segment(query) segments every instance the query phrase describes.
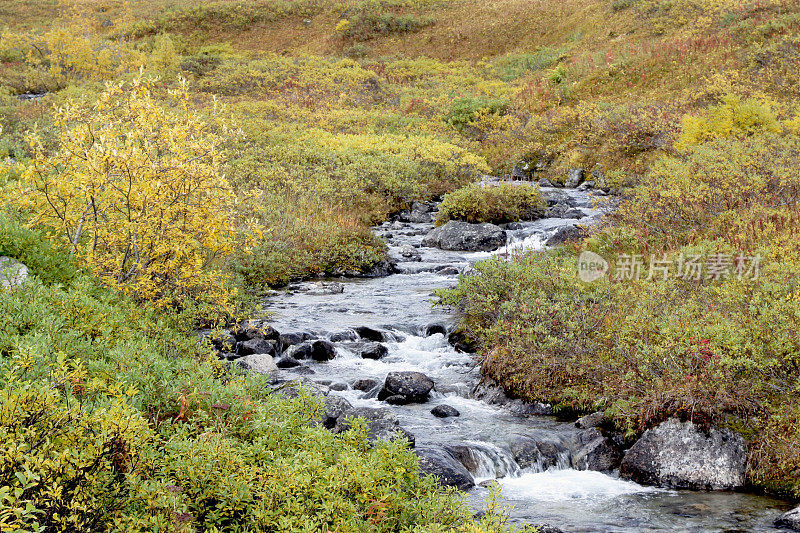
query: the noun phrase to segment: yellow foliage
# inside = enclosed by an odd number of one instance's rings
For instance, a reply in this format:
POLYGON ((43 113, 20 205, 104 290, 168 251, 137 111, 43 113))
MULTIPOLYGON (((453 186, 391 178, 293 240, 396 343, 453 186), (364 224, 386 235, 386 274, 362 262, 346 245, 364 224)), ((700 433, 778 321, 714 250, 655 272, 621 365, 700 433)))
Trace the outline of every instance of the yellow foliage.
POLYGON ((94 105, 68 105, 55 113, 58 144, 56 151, 48 150, 41 136, 34 132, 30 137, 32 161, 23 174, 23 191, 19 191, 35 214, 34 223, 57 228, 57 237, 71 246, 73 253, 83 258, 106 284, 142 299, 171 305, 187 296, 214 299, 224 306, 231 296, 223 287, 220 272, 204 269, 214 257, 232 252, 235 231, 229 216, 235 203, 233 193, 220 171, 223 154, 219 147, 227 132, 216 133, 190 110, 187 93, 180 89, 171 94, 171 109, 156 103, 151 95, 152 86, 146 82, 136 81, 130 84, 111 84, 94 105))
POLYGON ((726 95, 721 104, 711 108, 705 116, 696 116, 688 115, 683 119, 682 132, 676 146, 677 150, 685 150, 693 146, 718 138, 722 138, 734 135, 751 135, 760 131, 766 131, 776 133, 780 131, 779 123, 770 103, 751 99, 744 100, 732 95, 726 95))

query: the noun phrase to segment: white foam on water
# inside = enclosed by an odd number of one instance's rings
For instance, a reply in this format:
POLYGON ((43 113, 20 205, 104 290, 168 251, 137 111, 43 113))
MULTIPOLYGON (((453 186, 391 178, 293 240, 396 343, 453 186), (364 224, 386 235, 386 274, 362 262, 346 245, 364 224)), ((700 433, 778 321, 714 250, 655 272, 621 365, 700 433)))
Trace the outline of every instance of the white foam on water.
POLYGON ((656 492, 661 490, 650 487, 646 487, 630 481, 626 481, 600 472, 566 469, 524 474, 518 477, 511 477, 498 480, 502 487, 504 497, 511 500, 536 500, 544 502, 554 502, 574 500, 604 500, 626 495, 656 492))

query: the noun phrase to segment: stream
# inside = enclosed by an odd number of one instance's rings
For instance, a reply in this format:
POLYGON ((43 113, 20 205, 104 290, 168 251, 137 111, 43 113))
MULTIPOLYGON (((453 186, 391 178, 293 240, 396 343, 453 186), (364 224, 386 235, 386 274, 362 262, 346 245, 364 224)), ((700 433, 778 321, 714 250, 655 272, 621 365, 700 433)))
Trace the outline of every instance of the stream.
MULTIPOLYGON (((378 360, 364 359, 350 350, 348 342, 335 342, 337 354, 333 360, 280 371, 282 379, 304 378, 329 386, 355 406, 390 408, 400 420, 400 425, 415 436, 417 445, 458 445, 468 447, 474 463, 470 469, 477 486, 466 494, 470 503, 478 510, 489 492, 478 483, 497 478, 505 503, 514 506, 510 516, 515 523, 550 524, 566 532, 755 532, 780 531, 771 525, 786 507, 784 502, 746 493, 677 491, 644 486, 604 473, 571 469, 568 457, 546 470, 537 463, 521 469, 509 448, 509 437, 540 432, 564 437, 576 433, 575 424, 560 422, 550 416, 527 416, 515 414, 514 410, 472 397, 481 374, 472 355, 455 351, 441 332, 426 336, 426 327, 434 323, 451 329, 457 320, 445 309, 431 306, 433 290, 454 286, 460 273, 471 264, 494 254, 508 254, 524 248, 541 249, 548 238, 560 227, 578 222, 573 219, 547 218, 512 226, 507 247, 492 253, 449 252, 421 246, 423 237, 434 227, 432 223, 387 222, 373 229, 389 243, 390 255, 398 260, 398 273, 383 278, 333 280, 343 285, 342 293, 326 294, 296 286, 269 297, 265 305, 272 314, 271 324, 281 333, 308 332, 317 337, 338 340, 350 335, 353 327, 368 326, 390 331, 396 339, 387 343, 388 355, 378 360), (382 382, 390 371, 420 371, 436 382, 429 402, 394 407, 351 388, 355 380, 369 378, 382 382), (429 411, 442 403, 454 407, 461 413, 459 417, 437 418, 429 411), (402 257, 410 248, 416 251, 418 258, 402 257)), ((591 192, 566 189, 562 190, 587 216, 580 223, 597 218, 602 213, 593 207, 591 192)))

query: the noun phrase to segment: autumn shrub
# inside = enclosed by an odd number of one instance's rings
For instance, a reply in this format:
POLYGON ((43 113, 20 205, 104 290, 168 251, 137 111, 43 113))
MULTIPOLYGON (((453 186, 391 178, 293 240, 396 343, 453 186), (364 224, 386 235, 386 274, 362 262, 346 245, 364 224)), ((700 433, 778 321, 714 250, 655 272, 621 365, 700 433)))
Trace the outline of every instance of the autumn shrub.
POLYGON ((111 85, 94 104, 72 104, 56 111, 57 146, 51 150, 35 132, 31 136, 32 158, 15 193, 24 195, 34 225, 53 229, 54 237, 88 265, 103 282, 137 298, 161 305, 180 305, 183 300, 209 299, 222 309, 230 305, 231 296, 218 269, 208 268, 212 260, 231 252, 235 235, 233 223, 234 196, 220 169, 222 135, 189 110, 185 92, 175 92, 171 110, 155 101, 146 82, 111 85))
POLYGON ((474 185, 456 190, 444 196, 436 221, 437 226, 451 220, 461 220, 474 223, 486 222, 495 223, 514 222, 522 220, 533 220, 544 215, 545 204, 538 187, 525 185, 501 184, 494 186, 482 186, 474 185))
POLYGON ((507 109, 509 102, 503 99, 493 99, 482 97, 473 98, 471 97, 465 97, 454 101, 444 118, 445 122, 458 129, 462 129, 469 125, 482 115, 502 114, 507 109))
POLYGON ((136 72, 146 64, 146 56, 125 41, 107 39, 85 33, 80 24, 66 23, 62 26, 53 28, 45 32, 13 32, 6 29, 0 36, 0 60, 13 63, 14 68, 0 70, 0 86, 10 87, 17 93, 39 93, 58 90, 72 83, 90 80, 111 80, 126 73, 136 72))

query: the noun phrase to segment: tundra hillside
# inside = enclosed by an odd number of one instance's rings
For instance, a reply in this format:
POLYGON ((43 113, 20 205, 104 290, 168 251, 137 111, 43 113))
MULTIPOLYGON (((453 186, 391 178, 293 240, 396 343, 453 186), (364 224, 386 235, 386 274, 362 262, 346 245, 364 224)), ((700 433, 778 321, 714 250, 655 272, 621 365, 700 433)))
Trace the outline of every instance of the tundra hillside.
MULTIPOLYGON (((492 513, 476 525, 460 499, 416 474, 416 460, 401 443, 368 446, 362 427, 336 436, 318 426, 320 406, 305 390, 296 398, 268 393, 263 378, 221 367, 192 333, 196 328, 234 322, 252 310, 251 297, 270 287, 317 275, 370 274, 385 264, 385 246, 368 227, 414 202, 448 194, 455 214, 475 204, 471 184, 485 174, 506 175, 523 160, 532 177, 563 183, 572 167, 596 172, 598 185, 619 192, 622 204, 611 222, 583 244, 601 255, 722 253, 764 257, 758 280, 578 282, 572 249, 484 264, 443 299, 464 311, 463 328, 479 342, 486 372, 514 394, 576 410, 603 409, 632 435, 672 415, 733 427, 753 441, 750 480, 762 488, 799 497, 798 381, 796 209, 800 83, 800 7, 793 0, 502 0, 148 0, 6 1, 0 7, 0 143, 2 202, 0 253, 28 265, 30 280, 0 293, 0 434, 0 530, 92 530, 501 531, 504 521, 492 513)), ((540 206, 540 198, 494 199, 505 217, 540 206)))

